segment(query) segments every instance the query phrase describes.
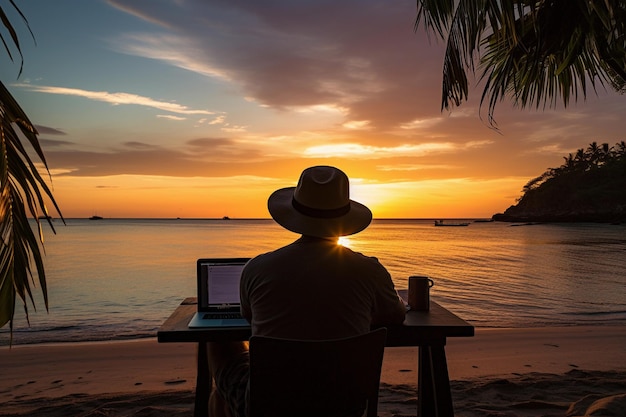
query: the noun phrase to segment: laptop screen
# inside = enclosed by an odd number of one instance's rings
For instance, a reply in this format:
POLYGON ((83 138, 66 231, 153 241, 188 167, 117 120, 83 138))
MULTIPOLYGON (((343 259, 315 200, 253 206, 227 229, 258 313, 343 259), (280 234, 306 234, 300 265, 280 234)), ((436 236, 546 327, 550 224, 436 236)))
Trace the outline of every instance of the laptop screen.
POLYGON ((215 309, 238 309, 240 304, 239 285, 242 270, 248 258, 230 258, 228 259, 202 259, 198 260, 198 307, 200 311, 205 311, 215 309))

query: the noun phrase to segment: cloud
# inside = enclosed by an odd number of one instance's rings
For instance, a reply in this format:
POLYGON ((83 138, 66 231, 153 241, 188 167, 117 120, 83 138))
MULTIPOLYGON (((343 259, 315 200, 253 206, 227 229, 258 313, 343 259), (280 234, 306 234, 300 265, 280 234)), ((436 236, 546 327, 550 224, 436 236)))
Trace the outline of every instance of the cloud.
POLYGON ((360 120, 362 121, 352 121, 344 122, 342 126, 348 129, 357 130, 365 130, 369 129, 370 121, 364 120, 360 120))
POLYGON ((199 45, 184 37, 162 34, 157 35, 153 34, 126 34, 123 39, 117 42, 118 49, 127 54, 134 55, 157 60, 165 62, 173 66, 185 69, 202 75, 229 80, 229 75, 218 67, 213 67, 207 62, 199 60, 195 57, 204 55, 205 53, 199 45), (198 49, 193 49, 195 44, 198 49), (161 49, 161 53, 157 52, 161 49))
POLYGON ((46 126, 38 125, 34 125, 37 130, 39 134, 56 135, 66 135, 67 133, 59 129, 54 128, 46 126))
POLYGON ((249 144, 228 138, 216 138, 206 137, 189 140, 172 148, 136 141, 127 141, 116 147, 97 151, 88 151, 68 149, 50 149, 45 153, 50 167, 54 168, 55 176, 96 177, 122 174, 182 177, 204 176, 237 175, 238 172, 250 170, 250 174, 257 172, 253 167, 262 164, 274 164, 273 159, 262 155, 256 143, 249 144))
POLYGON ((59 140, 43 138, 40 138, 39 141, 43 148, 58 147, 65 146, 74 145, 74 142, 68 141, 59 140))
POLYGON ((221 129, 222 131, 232 133, 239 133, 244 132, 247 130, 246 126, 239 125, 225 124, 224 125, 221 129))
POLYGON ((188 118, 179 116, 171 115, 158 115, 155 117, 160 118, 167 119, 175 121, 181 121, 188 120, 186 119, 188 118))
POLYGON ((443 121, 443 117, 431 117, 433 118, 421 119, 417 119, 404 123, 402 123, 398 126, 402 129, 408 130, 421 129, 430 128, 439 124, 443 121))
POLYGON ((154 145, 135 141, 130 141, 123 143, 123 145, 129 148, 134 149, 139 149, 143 150, 148 149, 158 149, 158 147, 154 145))
POLYGON ((279 109, 321 106, 345 109, 348 120, 369 121, 369 129, 379 129, 438 114, 442 47, 431 47, 424 33, 413 31, 415 5, 412 1, 383 2, 371 0, 321 1, 299 1, 296 8, 291 0, 278 0, 259 2, 218 0, 214 1, 194 0, 156 4, 152 1, 141 0, 130 2, 111 0, 108 4, 162 27, 162 31, 125 33, 112 40, 114 47, 120 52, 157 60, 229 83, 241 91, 242 95, 261 105, 279 109))
POLYGON ((214 118, 214 119, 208 122, 209 125, 222 124, 225 122, 226 117, 225 115, 221 115, 214 118))
POLYGON ((134 175, 148 175, 180 177, 190 177, 205 173, 216 172, 222 169, 223 160, 228 159, 228 155, 217 152, 211 157, 202 156, 181 150, 173 150, 164 148, 145 146, 135 143, 121 149, 96 152, 92 151, 65 151, 49 150, 46 155, 50 166, 56 169, 55 176, 60 177, 70 176, 75 177, 83 177, 90 176, 97 177, 123 174, 134 175))
POLYGON ((414 171, 429 170, 433 169, 442 170, 454 169, 459 168, 450 165, 420 164, 399 164, 395 165, 380 165, 376 168, 381 171, 414 171))
MULTIPOLYGON (((155 25, 152 31, 121 33, 111 41, 117 51, 156 60, 224 82, 241 96, 261 106, 273 109, 294 111, 298 109, 321 108, 339 109, 344 118, 343 127, 357 131, 392 132, 419 140, 423 131, 433 138, 432 131, 447 141, 463 141, 469 124, 474 132, 487 130, 485 122, 472 123, 480 117, 480 85, 470 85, 470 101, 442 116, 440 106, 444 43, 430 40, 423 27, 414 32, 415 2, 408 0, 385 2, 377 0, 346 0, 338 1, 299 0, 296 6, 293 0, 244 1, 240 0, 192 0, 169 2, 109 0, 110 5, 155 25)), ((527 112, 520 118, 520 111, 503 103, 498 109, 496 119, 503 132, 511 132, 517 120, 537 120, 537 124, 526 123, 522 130, 548 135, 547 140, 562 140, 568 136, 581 136, 574 124, 590 114, 588 109, 576 112, 570 110, 570 123, 551 131, 542 129, 542 123, 550 123, 551 110, 546 111, 546 118, 535 118, 527 112)), ((225 131, 243 131, 239 125, 226 127, 225 131)), ((602 116, 607 118, 620 112, 615 108, 602 116)), ((620 125, 619 120, 606 120, 611 126, 620 125)))
POLYGON ((115 105, 136 105, 154 108, 160 110, 181 114, 197 115, 211 115, 215 112, 192 109, 180 104, 155 100, 151 98, 130 93, 119 92, 113 93, 102 91, 93 91, 73 88, 49 86, 40 86, 28 84, 14 84, 14 86, 23 88, 30 91, 42 93, 81 97, 96 101, 105 102, 115 105))
POLYGON ((304 152, 304 157, 347 157, 358 158, 379 159, 393 157, 419 157, 432 154, 448 153, 485 146, 491 143, 490 141, 471 141, 464 144, 457 144, 450 142, 430 142, 415 144, 402 144, 394 147, 382 146, 364 145, 353 143, 336 143, 309 147, 304 152))

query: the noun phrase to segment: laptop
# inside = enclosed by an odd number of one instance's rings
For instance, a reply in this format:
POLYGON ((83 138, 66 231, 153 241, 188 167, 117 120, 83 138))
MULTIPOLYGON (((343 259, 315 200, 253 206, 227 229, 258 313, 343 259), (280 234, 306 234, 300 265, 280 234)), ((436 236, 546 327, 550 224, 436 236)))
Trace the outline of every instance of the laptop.
POLYGON ((198 309, 187 326, 190 328, 223 327, 243 327, 251 325, 242 317, 240 311, 240 299, 239 284, 243 267, 250 258, 202 258, 197 260, 197 289, 198 309))

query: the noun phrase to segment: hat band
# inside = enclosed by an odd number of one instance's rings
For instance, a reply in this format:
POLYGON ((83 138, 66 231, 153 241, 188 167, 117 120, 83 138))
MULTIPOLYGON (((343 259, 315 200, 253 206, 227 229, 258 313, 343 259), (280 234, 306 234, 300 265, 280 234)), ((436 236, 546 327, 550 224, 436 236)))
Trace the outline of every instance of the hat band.
POLYGON ((293 196, 292 199, 292 206, 300 213, 310 217, 321 218, 334 218, 342 216, 346 214, 350 211, 350 203, 344 206, 334 209, 319 209, 313 208, 303 205, 297 201, 293 196))

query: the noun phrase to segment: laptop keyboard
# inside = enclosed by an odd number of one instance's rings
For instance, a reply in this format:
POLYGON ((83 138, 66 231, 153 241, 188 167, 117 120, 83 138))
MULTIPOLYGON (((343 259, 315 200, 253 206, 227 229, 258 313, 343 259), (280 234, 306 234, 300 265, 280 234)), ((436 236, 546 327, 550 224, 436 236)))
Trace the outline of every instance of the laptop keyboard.
POLYGON ((243 316, 239 313, 233 312, 231 313, 207 313, 203 315, 203 319, 243 319, 243 316))

